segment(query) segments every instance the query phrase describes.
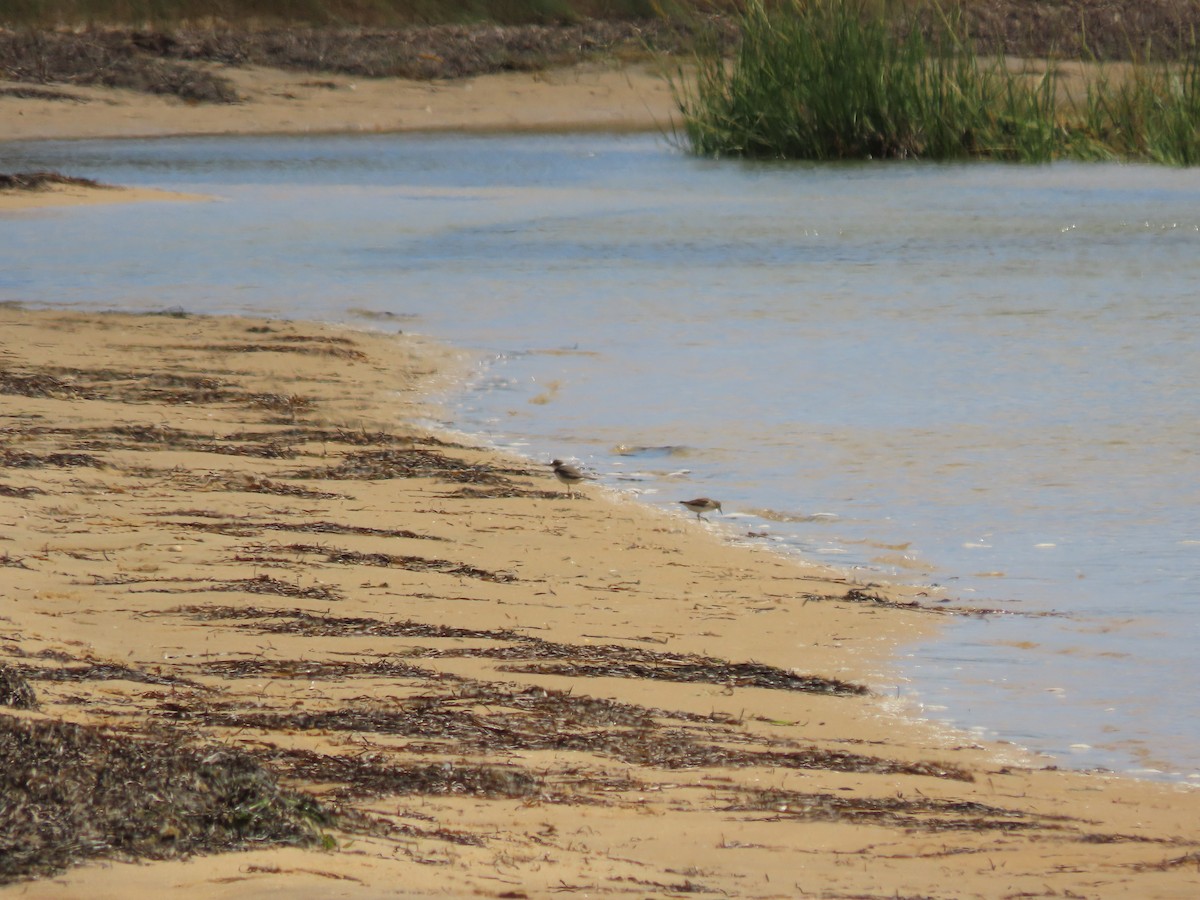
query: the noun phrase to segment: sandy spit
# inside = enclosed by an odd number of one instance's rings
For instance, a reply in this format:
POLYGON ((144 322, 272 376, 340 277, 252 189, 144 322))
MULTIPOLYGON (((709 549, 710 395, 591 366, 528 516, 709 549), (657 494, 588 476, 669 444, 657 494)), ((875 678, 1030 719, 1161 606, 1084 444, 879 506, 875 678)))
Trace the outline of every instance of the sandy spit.
POLYGON ((269 848, 149 863, 93 858, 54 876, 0 887, 0 895, 34 898, 285 897, 800 897, 1194 897, 1200 895, 1200 794, 1178 787, 1042 768, 1010 747, 985 745, 901 716, 887 702, 891 658, 903 641, 936 627, 941 614, 886 586, 849 583, 835 573, 727 542, 694 518, 664 514, 588 483, 571 500, 546 465, 447 442, 414 426, 431 379, 455 371, 456 355, 413 337, 282 321, 2 309, 0 319, 0 665, 23 673, 39 705, 0 716, 85 723, 134 741, 154 727, 196 744, 232 747, 258 758, 288 784, 358 816, 328 830, 328 849, 269 848))
MULTIPOLYGON (((221 75, 229 79, 247 102, 236 104, 191 104, 169 97, 101 87, 64 86, 58 89, 70 99, 52 100, 0 95, 0 140, 18 140, 205 135, 348 132, 578 130, 669 131, 677 113, 670 84, 658 64, 587 64, 535 73, 506 73, 434 82, 395 79, 363 79, 334 74, 317 75, 258 67, 221 67, 221 75)), ((16 83, 0 81, 0 87, 19 87, 16 83)))
MULTIPOLYGON (((431 82, 396 79, 357 79, 334 74, 317 76, 260 67, 222 67, 221 71, 247 100, 239 104, 191 104, 168 97, 112 88, 67 86, 57 90, 66 98, 54 100, 0 94, 0 141, 99 138, 146 138, 176 136, 457 131, 484 132, 605 130, 671 132, 678 117, 669 79, 653 64, 604 65, 596 63, 535 73, 506 73, 459 80, 431 82)), ((50 207, 146 201, 196 200, 195 196, 155 190, 113 186, 104 190, 62 186, 38 191, 0 190, 0 213, 50 207)), ((0 79, 0 88, 20 86, 0 79)))
POLYGON ((211 199, 203 195, 139 188, 128 188, 116 186, 100 188, 68 185, 57 185, 34 190, 0 190, 0 212, 19 211, 42 208, 86 206, 121 203, 195 201, 211 199))

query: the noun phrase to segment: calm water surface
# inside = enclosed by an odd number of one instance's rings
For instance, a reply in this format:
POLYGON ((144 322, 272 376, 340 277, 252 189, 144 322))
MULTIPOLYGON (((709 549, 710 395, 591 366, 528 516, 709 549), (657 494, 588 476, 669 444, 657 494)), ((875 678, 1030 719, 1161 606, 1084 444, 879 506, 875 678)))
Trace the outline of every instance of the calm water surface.
POLYGON ((770 533, 779 548, 842 567, 863 580, 884 576, 930 586, 953 601, 1015 613, 954 622, 936 642, 910 649, 894 686, 932 717, 1059 756, 1058 763, 1200 778, 1199 532, 1200 448, 1200 173, 1131 166, 754 165, 690 160, 656 137, 394 136, 0 144, 0 169, 54 168, 117 183, 212 193, 215 203, 165 203, 0 215, 0 299, 42 304, 271 314, 380 325, 379 315, 479 353, 477 377, 452 401, 451 425, 542 459, 573 455, 616 484, 664 506, 699 493, 722 498, 731 534, 770 533))

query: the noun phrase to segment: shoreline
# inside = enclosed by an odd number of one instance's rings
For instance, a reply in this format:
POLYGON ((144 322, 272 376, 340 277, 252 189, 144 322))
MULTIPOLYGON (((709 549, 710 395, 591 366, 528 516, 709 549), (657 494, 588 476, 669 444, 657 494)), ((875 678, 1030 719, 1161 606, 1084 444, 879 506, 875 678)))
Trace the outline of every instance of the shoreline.
POLYGON ((0 709, 7 726, 70 721, 136 743, 158 728, 193 744, 237 749, 292 788, 346 812, 328 831, 336 849, 262 848, 183 861, 156 843, 163 860, 136 865, 102 860, 2 889, 28 897, 255 896, 376 896, 429 894, 548 897, 564 889, 657 898, 700 889, 738 897, 794 896, 798 891, 872 896, 989 897, 1032 895, 1183 897, 1198 891, 1200 792, 1174 785, 1030 766, 1022 752, 901 716, 886 699, 857 689, 881 681, 899 644, 936 627, 936 611, 912 609, 903 590, 848 582, 829 570, 720 540, 709 530, 590 485, 571 501, 547 468, 415 428, 430 381, 452 365, 455 352, 422 339, 281 320, 0 308, 0 386, 5 394, 0 551, 6 581, 0 666, 21 676, 40 704, 33 710, 0 709))

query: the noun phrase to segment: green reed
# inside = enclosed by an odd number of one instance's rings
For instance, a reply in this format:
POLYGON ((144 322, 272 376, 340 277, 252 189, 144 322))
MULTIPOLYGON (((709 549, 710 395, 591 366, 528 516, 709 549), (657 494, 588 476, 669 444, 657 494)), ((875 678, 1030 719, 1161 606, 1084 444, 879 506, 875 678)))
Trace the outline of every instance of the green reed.
POLYGON ((1187 58, 1176 64, 1138 65, 1131 76, 1114 85, 1109 77, 1103 73, 1089 86, 1084 112, 1087 131, 1115 157, 1182 166, 1200 165, 1200 56, 1194 50, 1187 58))
POLYGON ((1090 86, 1085 103, 1062 102, 1059 79, 1053 67, 1038 79, 1010 69, 1002 57, 980 59, 960 23, 934 8, 896 13, 870 0, 780 0, 769 7, 760 0, 751 0, 741 17, 742 39, 731 60, 707 49, 698 53, 695 79, 675 81, 676 99, 681 111, 683 135, 692 152, 699 155, 820 160, 883 158, 959 159, 978 158, 1039 162, 1062 158, 1132 158, 1191 165, 1200 160, 1196 127, 1200 119, 1200 68, 1195 57, 1181 65, 1140 66, 1114 89, 1103 76, 1090 86))

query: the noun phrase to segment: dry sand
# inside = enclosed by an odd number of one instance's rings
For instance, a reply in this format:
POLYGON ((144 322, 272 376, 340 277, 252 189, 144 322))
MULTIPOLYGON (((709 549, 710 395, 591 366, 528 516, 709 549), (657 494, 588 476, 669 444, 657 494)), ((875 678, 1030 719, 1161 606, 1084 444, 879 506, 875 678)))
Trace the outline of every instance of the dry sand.
MULTIPOLYGON (((0 95, 0 139, 14 140, 89 137, 143 137, 185 134, 246 134, 452 130, 670 130, 676 112, 670 85, 657 66, 645 64, 617 66, 596 63, 532 74, 514 73, 438 82, 352 78, 335 74, 319 75, 262 68, 220 68, 248 101, 237 105, 191 104, 173 98, 105 88, 65 86, 59 89, 77 100, 31 99, 0 95)), ((0 87, 19 85, 0 81, 0 87)))
POLYGON ((442 442, 412 426, 432 377, 457 371, 457 357, 411 336, 357 333, 307 323, 0 309, 0 460, 0 663, 25 673, 41 707, 4 716, 89 723, 135 737, 153 724, 253 753, 298 787, 374 817, 373 827, 332 832, 336 849, 271 849, 151 863, 97 861, 0 892, 28 898, 548 896, 909 897, 1200 897, 1200 794, 1180 787, 1028 767, 1013 747, 986 746, 896 714, 884 695, 847 693, 845 682, 886 688, 896 645, 937 625, 942 612, 905 606, 914 598, 726 541, 692 516, 663 514, 590 484, 571 500, 544 465, 442 442))

